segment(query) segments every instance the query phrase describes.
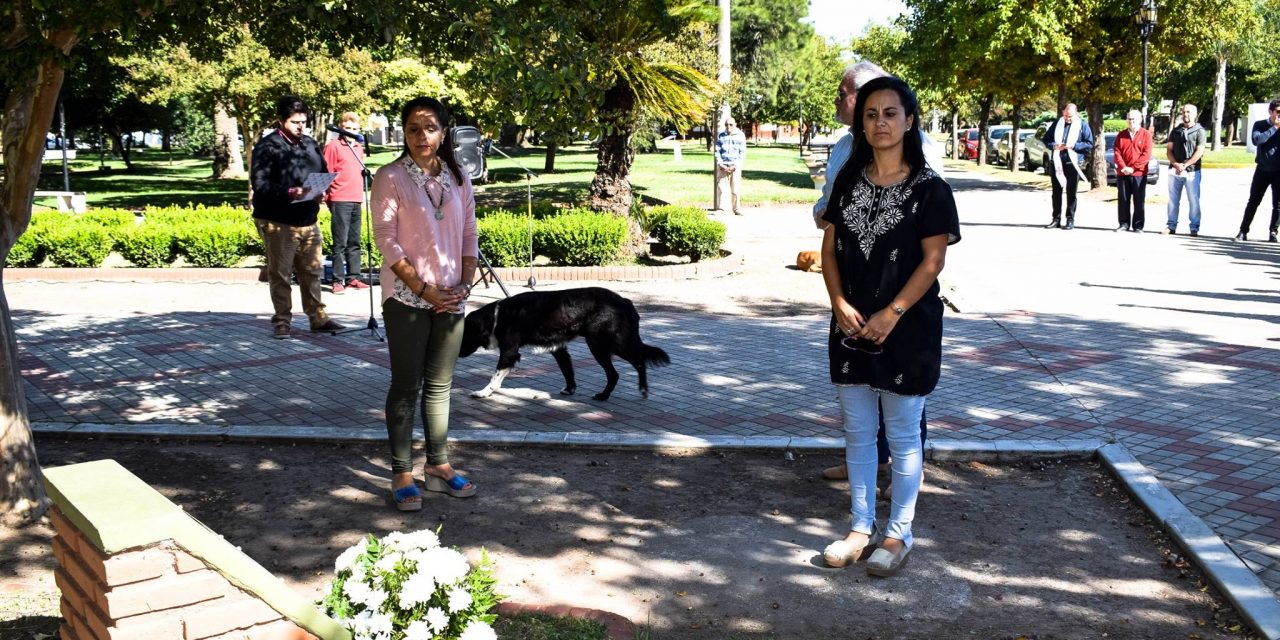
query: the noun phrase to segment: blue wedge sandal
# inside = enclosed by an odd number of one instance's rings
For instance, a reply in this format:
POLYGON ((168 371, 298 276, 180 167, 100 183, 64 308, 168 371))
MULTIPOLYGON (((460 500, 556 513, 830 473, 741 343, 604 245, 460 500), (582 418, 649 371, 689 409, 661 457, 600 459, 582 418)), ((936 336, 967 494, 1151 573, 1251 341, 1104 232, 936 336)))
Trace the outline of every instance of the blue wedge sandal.
POLYGON ((392 491, 392 498, 397 509, 404 512, 418 511, 422 509, 423 503, 422 499, 423 497, 416 484, 410 484, 392 491), (411 500, 416 497, 418 500, 411 500))
POLYGON ((460 474, 456 473, 453 477, 447 480, 431 475, 427 475, 425 485, 428 491, 445 493, 453 497, 462 498, 470 497, 474 495, 476 491, 475 485, 470 483, 465 477, 460 474))

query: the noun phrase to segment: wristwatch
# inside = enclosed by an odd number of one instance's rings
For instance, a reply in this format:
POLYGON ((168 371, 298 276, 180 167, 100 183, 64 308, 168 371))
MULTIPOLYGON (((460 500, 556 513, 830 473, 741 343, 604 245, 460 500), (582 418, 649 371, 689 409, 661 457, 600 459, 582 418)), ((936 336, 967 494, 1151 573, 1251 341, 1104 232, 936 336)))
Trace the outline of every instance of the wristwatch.
POLYGON ((892 304, 891 307, 892 311, 897 315, 900 316, 905 315, 906 309, 896 304, 892 304))

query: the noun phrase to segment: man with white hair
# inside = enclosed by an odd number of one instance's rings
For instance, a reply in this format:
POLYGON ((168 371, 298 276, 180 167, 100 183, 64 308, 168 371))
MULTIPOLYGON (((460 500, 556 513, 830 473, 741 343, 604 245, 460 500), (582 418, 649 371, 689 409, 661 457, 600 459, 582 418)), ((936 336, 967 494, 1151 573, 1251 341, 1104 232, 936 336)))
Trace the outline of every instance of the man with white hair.
POLYGON ((1184 187, 1187 194, 1189 210, 1189 230, 1192 237, 1197 236, 1201 221, 1200 198, 1201 172, 1201 158, 1204 152, 1206 137, 1205 131, 1197 121, 1197 106, 1188 103, 1182 107, 1180 124, 1170 133, 1166 147, 1166 156, 1170 163, 1169 178, 1169 195, 1167 228, 1161 233, 1168 235, 1176 234, 1181 197, 1184 187))
POLYGON ((1141 126, 1142 112, 1135 109, 1128 112, 1126 129, 1117 134, 1114 150, 1118 196, 1118 226, 1115 231, 1142 232, 1145 220, 1145 195, 1146 177, 1152 151, 1152 135, 1141 126))
MULTIPOLYGON (((819 199, 812 208, 816 227, 823 230, 829 224, 821 218, 825 212, 831 189, 839 172, 852 153, 854 140, 852 133, 853 120, 855 116, 857 91, 865 84, 875 78, 891 75, 873 62, 864 60, 846 67, 839 85, 835 102, 836 110, 836 120, 848 128, 832 148, 825 172, 826 179, 819 199)), ((927 166, 939 175, 943 175, 942 150, 927 137, 921 127, 920 134, 927 166)))

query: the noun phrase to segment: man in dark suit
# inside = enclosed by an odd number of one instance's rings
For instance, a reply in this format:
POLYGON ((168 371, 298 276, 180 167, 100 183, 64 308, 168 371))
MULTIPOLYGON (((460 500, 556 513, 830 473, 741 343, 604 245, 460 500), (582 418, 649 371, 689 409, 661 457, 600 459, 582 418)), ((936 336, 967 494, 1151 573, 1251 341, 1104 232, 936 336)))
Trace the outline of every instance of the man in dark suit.
POLYGON ((1069 230, 1074 229, 1074 220, 1077 204, 1077 193, 1078 181, 1085 176, 1080 167, 1084 160, 1084 154, 1093 148, 1094 138, 1088 124, 1079 117, 1077 106, 1073 103, 1068 103, 1062 112, 1062 117, 1049 127, 1042 141, 1046 147, 1053 150, 1051 165, 1045 168, 1051 177, 1053 186, 1053 199, 1052 222, 1045 228, 1062 228, 1069 230), (1065 189, 1067 206, 1065 227, 1061 224, 1062 214, 1062 197, 1065 189))

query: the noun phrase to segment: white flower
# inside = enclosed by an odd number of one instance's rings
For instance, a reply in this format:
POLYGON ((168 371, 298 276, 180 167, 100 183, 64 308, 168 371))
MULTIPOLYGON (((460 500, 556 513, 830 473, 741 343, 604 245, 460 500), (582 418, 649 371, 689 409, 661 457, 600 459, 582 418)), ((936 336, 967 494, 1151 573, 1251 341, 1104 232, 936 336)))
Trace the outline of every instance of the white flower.
POLYGON ((364 581, 352 578, 348 578, 343 586, 343 593, 352 603, 363 603, 368 596, 371 589, 364 581))
POLYGON ((351 621, 351 630, 357 635, 368 635, 372 632, 370 628, 372 619, 375 614, 371 611, 364 611, 357 614, 351 621))
POLYGON ((403 554, 397 551, 391 551, 376 561, 374 567, 376 570, 389 573, 394 571, 397 563, 404 557, 403 554))
POLYGON ((472 596, 463 585, 458 585, 448 590, 447 594, 448 604, 448 609, 450 613, 456 613, 468 609, 472 603, 472 596))
POLYGON ((406 628, 405 633, 404 640, 431 640, 433 635, 429 626, 424 620, 416 620, 406 628))
MULTIPOLYGON (((385 591, 381 589, 370 589, 362 603, 370 610, 379 610, 388 598, 389 594, 385 591)), ((389 619, 388 617, 388 624, 390 624, 389 619)))
POLYGON ((354 567, 358 557, 362 553, 364 544, 360 543, 345 550, 337 559, 335 563, 335 573, 340 573, 346 570, 350 570, 354 567))
POLYGON ((481 621, 473 621, 460 635, 458 640, 497 640, 496 634, 492 627, 481 621))
POLYGON ((412 575, 401 584, 401 590, 399 596, 399 607, 404 610, 409 610, 420 604, 427 604, 435 593, 436 586, 433 576, 427 573, 418 572, 412 575))
POLYGON ((418 565, 417 570, 421 572, 426 568, 435 577, 437 585, 451 585, 464 579, 469 571, 470 567, 465 557, 459 552, 448 548, 438 547, 428 551, 418 565))
POLYGON ((375 610, 381 607, 389 595, 384 590, 372 588, 362 580, 348 579, 343 585, 343 592, 351 602, 362 604, 369 610, 375 610))
POLYGON ((393 621, 391 616, 386 614, 373 615, 370 624, 370 629, 375 635, 384 637, 388 640, 393 630, 393 621))
POLYGON ((437 607, 430 607, 425 614, 425 621, 434 633, 442 633, 447 629, 449 622, 449 616, 441 609, 437 607))
POLYGON ((430 549, 439 546, 438 536, 428 529, 409 533, 393 532, 383 539, 387 547, 393 550, 406 551, 413 549, 430 549))

